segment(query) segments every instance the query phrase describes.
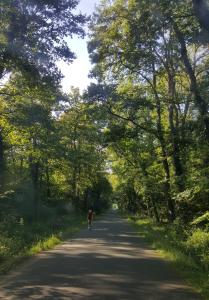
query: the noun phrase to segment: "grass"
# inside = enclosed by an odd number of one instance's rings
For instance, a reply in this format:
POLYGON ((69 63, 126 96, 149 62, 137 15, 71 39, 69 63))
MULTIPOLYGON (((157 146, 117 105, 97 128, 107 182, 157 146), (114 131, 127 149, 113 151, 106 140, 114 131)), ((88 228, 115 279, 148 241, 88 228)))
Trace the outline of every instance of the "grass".
POLYGON ((0 229, 1 233, 0 240, 0 273, 1 275, 6 273, 19 263, 24 260, 42 251, 54 248, 57 244, 61 243, 65 239, 71 237, 80 230, 82 226, 86 223, 84 216, 69 215, 61 219, 63 220, 57 224, 53 224, 52 222, 45 222, 33 224, 27 224, 23 225, 17 224, 0 224, 0 229))
POLYGON ((133 224, 137 231, 140 236, 145 238, 148 243, 161 254, 161 256, 168 260, 172 265, 181 275, 185 280, 189 284, 198 292, 202 295, 204 299, 209 300, 209 275, 208 268, 201 264, 199 257, 195 257, 195 255, 192 255, 190 251, 186 245, 187 233, 179 227, 174 225, 165 224, 163 225, 159 225, 148 219, 137 219, 129 218, 129 221, 133 224))

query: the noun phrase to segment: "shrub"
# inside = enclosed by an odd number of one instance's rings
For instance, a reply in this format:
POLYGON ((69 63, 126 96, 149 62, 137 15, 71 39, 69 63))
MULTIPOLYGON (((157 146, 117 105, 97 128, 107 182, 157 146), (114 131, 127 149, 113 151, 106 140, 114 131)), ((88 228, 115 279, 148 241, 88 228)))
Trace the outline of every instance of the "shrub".
POLYGON ((209 212, 206 212, 206 213, 197 218, 194 219, 193 222, 190 223, 193 225, 194 225, 198 226, 203 227, 203 226, 209 228, 209 212))
POLYGON ((196 256, 203 264, 203 267, 207 269, 209 268, 209 232, 204 231, 200 229, 198 229, 194 231, 191 236, 189 236, 186 242, 186 245, 188 253, 189 253, 196 256))
POLYGON ((176 212, 183 222, 186 223, 192 222, 192 221, 195 215, 197 217, 201 214, 199 213, 203 213, 207 212, 209 205, 209 191, 208 189, 204 189, 197 186, 198 187, 190 188, 192 189, 187 189, 184 191, 175 195, 174 199, 176 204, 176 212))

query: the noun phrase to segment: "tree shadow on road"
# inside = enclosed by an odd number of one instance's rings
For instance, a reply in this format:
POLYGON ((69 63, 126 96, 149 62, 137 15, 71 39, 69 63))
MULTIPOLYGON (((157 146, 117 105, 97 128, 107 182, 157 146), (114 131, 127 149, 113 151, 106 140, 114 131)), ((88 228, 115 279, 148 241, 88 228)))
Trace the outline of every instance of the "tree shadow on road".
POLYGON ((98 300, 102 299, 139 300, 196 300, 200 299, 178 278, 178 275, 171 271, 169 265, 164 261, 151 249, 147 247, 142 238, 138 237, 131 227, 117 216, 107 215, 104 220, 95 223, 92 231, 85 230, 81 231, 79 235, 71 241, 67 241, 52 251, 46 251, 39 255, 30 266, 22 270, 12 279, 3 288, 4 293, 0 294, 0 299, 87 299, 98 300), (3 298, 5 294, 7 298, 3 298))

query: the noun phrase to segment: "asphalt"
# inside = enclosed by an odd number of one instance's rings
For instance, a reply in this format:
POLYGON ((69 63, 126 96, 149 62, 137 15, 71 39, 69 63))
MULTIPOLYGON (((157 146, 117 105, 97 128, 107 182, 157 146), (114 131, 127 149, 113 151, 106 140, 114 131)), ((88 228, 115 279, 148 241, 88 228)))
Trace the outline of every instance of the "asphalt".
POLYGON ((179 276, 171 267, 168 262, 161 258, 158 253, 147 246, 143 239, 139 237, 132 227, 115 212, 111 211, 100 220, 94 223, 92 230, 84 229, 74 238, 66 241, 52 250, 43 252, 23 265, 1 280, 0 289, 0 299, 45 299, 62 300, 66 299, 71 300, 120 300, 197 300, 201 299, 179 276))

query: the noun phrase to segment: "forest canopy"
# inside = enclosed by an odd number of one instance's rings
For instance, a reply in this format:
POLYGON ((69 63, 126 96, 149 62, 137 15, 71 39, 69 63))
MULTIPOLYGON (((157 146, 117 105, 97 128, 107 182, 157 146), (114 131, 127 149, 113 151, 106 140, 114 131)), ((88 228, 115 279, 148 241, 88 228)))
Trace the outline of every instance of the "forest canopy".
POLYGON ((142 211, 155 217, 157 221, 166 217, 171 221, 177 218, 186 223, 207 212, 209 208, 208 181, 209 162, 208 157, 209 122, 208 109, 208 80, 209 64, 208 41, 208 28, 205 21, 209 6, 207 1, 134 1, 117 0, 102 2, 94 16, 90 26, 91 32, 88 47, 93 67, 91 75, 97 78, 100 84, 96 86, 90 86, 88 90, 89 96, 94 98, 107 111, 107 124, 105 134, 113 162, 112 167, 118 178, 117 196, 120 206, 133 212, 142 211))
MULTIPOLYGON (((0 233, 0 273, 5 272, 21 259, 60 242, 67 231, 71 235, 85 222, 87 210, 92 207, 96 215, 111 207, 118 207, 120 213, 134 221, 136 230, 159 248, 167 251, 181 268, 187 270, 196 287, 208 296, 209 244, 209 43, 209 0, 101 0, 91 17, 80 13, 77 0, 0 0, 0 233), (70 64, 77 57, 71 48, 72 37, 84 38, 87 34, 89 55, 92 67, 89 76, 95 80, 82 92, 76 87, 69 87, 69 93, 64 93, 62 87, 63 74, 58 67, 60 61, 70 64)), ((72 72, 68 77, 77 75, 72 72)))
POLYGON ((154 217, 158 221, 165 219, 172 221, 176 219, 188 223, 208 212, 208 172, 209 168, 208 151, 209 127, 208 104, 208 74, 209 70, 208 33, 206 18, 208 11, 208 1, 168 1, 163 0, 155 1, 101 1, 91 19, 89 27, 90 32, 88 48, 92 64, 91 76, 97 79, 97 83, 91 84, 82 95, 75 87, 68 95, 63 94, 60 83, 62 76, 56 64, 59 59, 71 62, 75 56, 65 38, 75 35, 83 37, 85 33, 83 27, 89 21, 89 17, 75 12, 78 1, 12 1, 1 1, 0 12, 1 16, 0 49, 0 75, 2 84, 0 88, 0 178, 1 194, 3 198, 21 194, 28 189, 33 191, 31 195, 34 218, 38 218, 38 206, 42 203, 59 203, 58 199, 68 200, 75 207, 84 209, 92 197, 99 198, 90 194, 99 192, 102 181, 107 192, 111 190, 107 180, 113 180, 114 196, 120 207, 136 212, 140 211, 154 217))
POLYGON ((57 66, 57 61, 62 60, 71 63, 76 56, 71 50, 66 38, 77 36, 83 38, 85 34, 84 26, 90 17, 75 12, 79 1, 72 0, 58 1, 45 0, 41 1, 3 0, 0 5, 0 78, 1 82, 0 91, 0 176, 1 220, 8 222, 22 218, 25 222, 40 221, 46 217, 47 212, 53 216, 56 210, 61 211, 70 204, 77 210, 84 210, 98 198, 97 209, 101 211, 103 204, 105 207, 105 197, 111 190, 110 185, 102 172, 105 164, 104 155, 100 150, 100 144, 99 129, 93 118, 94 109, 84 104, 79 91, 75 87, 67 96, 62 92, 61 85, 62 74, 57 66))
POLYGON ((208 228, 209 190, 209 116, 208 112, 209 96, 209 54, 208 50, 209 34, 209 1, 125 0, 101 1, 91 18, 75 11, 79 1, 71 0, 44 0, 40 1, 2 0, 0 6, 0 186, 1 225, 12 224, 23 218, 25 223, 42 222, 47 217, 51 222, 59 216, 72 209, 78 212, 85 211, 92 204, 98 212, 104 210, 114 201, 124 211, 151 217, 158 222, 180 223, 184 226, 192 225, 206 232, 208 228), (75 86, 68 94, 64 94, 61 87, 62 74, 57 66, 57 61, 62 60, 71 63, 75 57, 66 38, 74 36, 85 37, 84 27, 89 24, 89 36, 88 49, 92 65, 90 76, 98 82, 90 84, 82 94, 75 86))

